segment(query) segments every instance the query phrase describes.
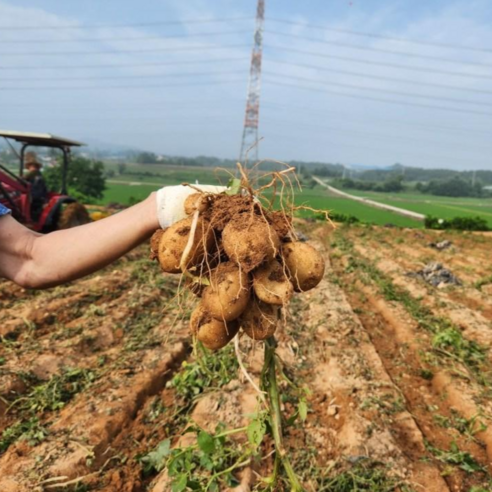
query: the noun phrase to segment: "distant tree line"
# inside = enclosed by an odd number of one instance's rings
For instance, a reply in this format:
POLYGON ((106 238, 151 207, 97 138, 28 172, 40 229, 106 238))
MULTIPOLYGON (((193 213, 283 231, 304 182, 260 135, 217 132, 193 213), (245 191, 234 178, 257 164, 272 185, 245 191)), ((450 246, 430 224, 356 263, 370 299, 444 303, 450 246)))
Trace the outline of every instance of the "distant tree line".
POLYGON ((388 192, 399 192, 414 189, 424 194, 428 194, 437 196, 460 197, 490 197, 492 195, 489 191, 485 190, 482 183, 477 181, 473 183, 457 176, 446 180, 433 180, 428 183, 418 182, 415 186, 405 185, 403 175, 389 175, 383 182, 371 181, 365 181, 356 179, 340 178, 335 179, 331 182, 335 187, 347 189, 353 189, 365 191, 388 192))
POLYGON ((395 175, 389 176, 382 182, 364 181, 345 178, 337 179, 333 181, 333 186, 348 189, 354 189, 366 191, 389 192, 399 192, 404 190, 403 180, 403 176, 399 175, 395 175))
POLYGON ((439 219, 431 215, 426 216, 424 224, 427 229, 446 230, 482 231, 489 231, 491 230, 486 220, 479 216, 473 217, 455 217, 451 219, 439 219))
POLYGON ((410 182, 446 181, 455 178, 459 178, 463 180, 471 182, 475 180, 480 182, 484 185, 492 185, 492 171, 487 170, 467 171, 459 171, 447 169, 430 169, 415 167, 406 167, 396 163, 395 165, 388 168, 380 169, 373 169, 362 171, 354 171, 357 179, 365 181, 374 181, 379 182, 384 180, 391 174, 399 173, 403 175, 405 181, 410 182))
POLYGON ((478 182, 472 183, 471 181, 465 180, 457 176, 453 177, 453 178, 445 180, 433 180, 428 183, 423 183, 419 182, 414 186, 420 192, 439 196, 460 197, 480 197, 491 196, 483 187, 482 183, 478 182))

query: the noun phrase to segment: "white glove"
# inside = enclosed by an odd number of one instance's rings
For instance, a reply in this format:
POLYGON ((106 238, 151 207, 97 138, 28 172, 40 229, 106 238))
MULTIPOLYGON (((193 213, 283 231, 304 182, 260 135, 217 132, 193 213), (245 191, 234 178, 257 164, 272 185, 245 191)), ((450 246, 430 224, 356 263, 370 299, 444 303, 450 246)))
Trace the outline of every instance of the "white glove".
POLYGON ((157 215, 161 228, 165 228, 186 217, 184 207, 184 203, 187 197, 192 194, 197 193, 197 189, 206 193, 220 193, 228 189, 224 186, 204 185, 193 185, 193 187, 180 185, 164 187, 158 190, 156 195, 157 209, 157 215))

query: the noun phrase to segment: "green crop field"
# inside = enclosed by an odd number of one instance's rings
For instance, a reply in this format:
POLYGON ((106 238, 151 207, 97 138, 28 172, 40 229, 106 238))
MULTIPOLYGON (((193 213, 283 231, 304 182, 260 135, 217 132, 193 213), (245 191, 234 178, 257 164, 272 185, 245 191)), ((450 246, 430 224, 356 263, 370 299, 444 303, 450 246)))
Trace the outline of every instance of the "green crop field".
MULTIPOLYGON (((388 211, 377 209, 349 199, 331 196, 328 191, 320 186, 316 186, 315 188, 302 190, 304 191, 296 195, 296 205, 306 205, 313 208, 326 210, 347 215, 353 215, 363 222, 372 223, 379 225, 392 224, 403 227, 411 227, 416 228, 423 227, 423 223, 388 211)), ((310 215, 310 212, 301 212, 301 215, 306 216, 310 215)))
MULTIPOLYGON (((180 167, 157 164, 153 165, 126 164, 123 174, 118 174, 118 164, 106 164, 106 169, 112 170, 114 174, 107 182, 107 190, 99 204, 107 204, 113 202, 128 204, 143 200, 149 193, 158 189, 162 186, 179 184, 184 182, 193 183, 226 183, 234 170, 216 170, 198 167, 180 167)), ((462 216, 472 217, 481 215, 492 227, 492 199, 438 197, 414 193, 387 193, 367 192, 356 190, 345 190, 349 193, 369 198, 375 201, 420 213, 446 219, 462 216)), ((331 195, 329 191, 319 185, 312 188, 306 188, 296 194, 296 205, 305 205, 316 209, 328 210, 334 213, 356 216, 361 221, 380 225, 391 224, 404 227, 423 227, 422 223, 416 220, 398 215, 389 211, 380 210, 352 200, 331 195)), ((311 211, 298 211, 299 215, 304 216, 312 215, 311 211)))
MULTIPOLYGON (((227 171, 216 171, 206 168, 193 168, 173 167, 162 165, 147 165, 127 164, 123 174, 117 174, 117 164, 110 164, 105 167, 114 171, 115 175, 107 180, 107 189, 102 200, 98 204, 107 204, 113 202, 128 204, 142 200, 147 197, 149 193, 158 189, 162 186, 179 184, 184 182, 195 183, 227 183, 229 176, 227 171)), ((316 209, 356 216, 359 220, 380 225, 392 224, 404 227, 422 227, 422 223, 390 212, 376 209, 348 199, 332 196, 320 185, 313 188, 304 188, 302 192, 296 192, 296 205, 305 205, 316 209)), ((298 211, 299 216, 311 216, 314 212, 306 211, 298 211)))
POLYGON ((236 170, 216 170, 208 168, 195 167, 173 166, 158 164, 144 164, 126 163, 124 173, 118 176, 118 165, 111 163, 105 163, 105 168, 117 174, 109 180, 134 182, 141 181, 149 183, 154 183, 161 184, 161 186, 186 182, 193 183, 220 183, 227 184, 231 174, 236 170))
POLYGON ((378 202, 402 208, 427 215, 431 215, 443 219, 451 219, 458 216, 463 217, 474 217, 478 216, 483 217, 492 227, 492 198, 487 198, 441 197, 429 195, 410 193, 388 193, 368 192, 357 190, 348 190, 347 188, 346 192, 354 195, 368 198, 378 202))
POLYGON ((186 182, 193 184, 198 182, 203 184, 210 183, 221 183, 226 184, 229 179, 229 174, 225 171, 216 171, 206 168, 190 168, 178 167, 155 164, 142 165, 138 164, 125 164, 125 170, 123 174, 117 174, 118 167, 117 164, 105 163, 105 169, 115 172, 115 175, 107 179, 107 188, 103 198, 97 202, 102 205, 114 202, 124 204, 128 204, 142 200, 148 196, 151 192, 156 190, 163 186, 180 184, 186 182))

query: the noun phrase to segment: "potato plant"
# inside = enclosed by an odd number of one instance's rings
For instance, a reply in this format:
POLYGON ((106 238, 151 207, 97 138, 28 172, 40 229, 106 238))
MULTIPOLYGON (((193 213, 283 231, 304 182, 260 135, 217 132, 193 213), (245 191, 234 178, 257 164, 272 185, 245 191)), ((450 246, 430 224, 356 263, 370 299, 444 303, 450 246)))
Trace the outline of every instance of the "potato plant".
POLYGON ((292 225, 294 208, 285 204, 292 201, 293 186, 289 175, 295 169, 291 168, 263 176, 264 186, 253 189, 245 172, 239 165, 242 180, 234 179, 226 192, 217 195, 198 191, 187 198, 184 209, 189 216, 163 231, 158 229, 151 240, 151 256, 157 259, 164 273, 181 274, 184 286, 198 297, 199 301, 191 316, 190 329, 194 338, 209 350, 220 350, 236 337, 246 336, 256 341, 265 341, 265 357, 260 389, 261 399, 267 405, 269 427, 276 446, 275 468, 278 472, 280 464, 288 476, 293 490, 303 490, 290 464, 282 443, 282 427, 277 380, 278 358, 275 353, 275 333, 282 317, 282 311, 288 304, 295 292, 302 293, 317 286, 323 277, 325 268, 323 256, 312 246, 299 241, 292 225), (265 190, 274 190, 268 201, 264 195, 265 190), (274 204, 280 204, 280 210, 274 210, 274 204))

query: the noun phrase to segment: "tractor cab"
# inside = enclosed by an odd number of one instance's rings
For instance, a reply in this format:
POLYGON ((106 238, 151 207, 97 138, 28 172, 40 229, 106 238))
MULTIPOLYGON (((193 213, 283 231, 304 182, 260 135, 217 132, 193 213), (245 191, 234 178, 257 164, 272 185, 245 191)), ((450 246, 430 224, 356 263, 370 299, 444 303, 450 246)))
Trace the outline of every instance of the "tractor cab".
POLYGON ((0 163, 0 203, 11 209, 13 217, 33 230, 40 232, 49 232, 57 229, 71 227, 90 221, 86 208, 67 194, 67 174, 70 158, 71 148, 85 145, 82 143, 48 134, 6 131, 0 130, 0 136, 6 140, 12 151, 19 157, 19 170, 17 175, 0 163), (61 189, 56 191, 44 190, 39 197, 39 181, 35 182, 29 179, 25 172, 26 156, 34 154, 26 150, 31 147, 41 147, 61 150, 63 156, 62 169, 62 182, 61 189), (12 140, 21 144, 19 153, 12 144, 12 140))

